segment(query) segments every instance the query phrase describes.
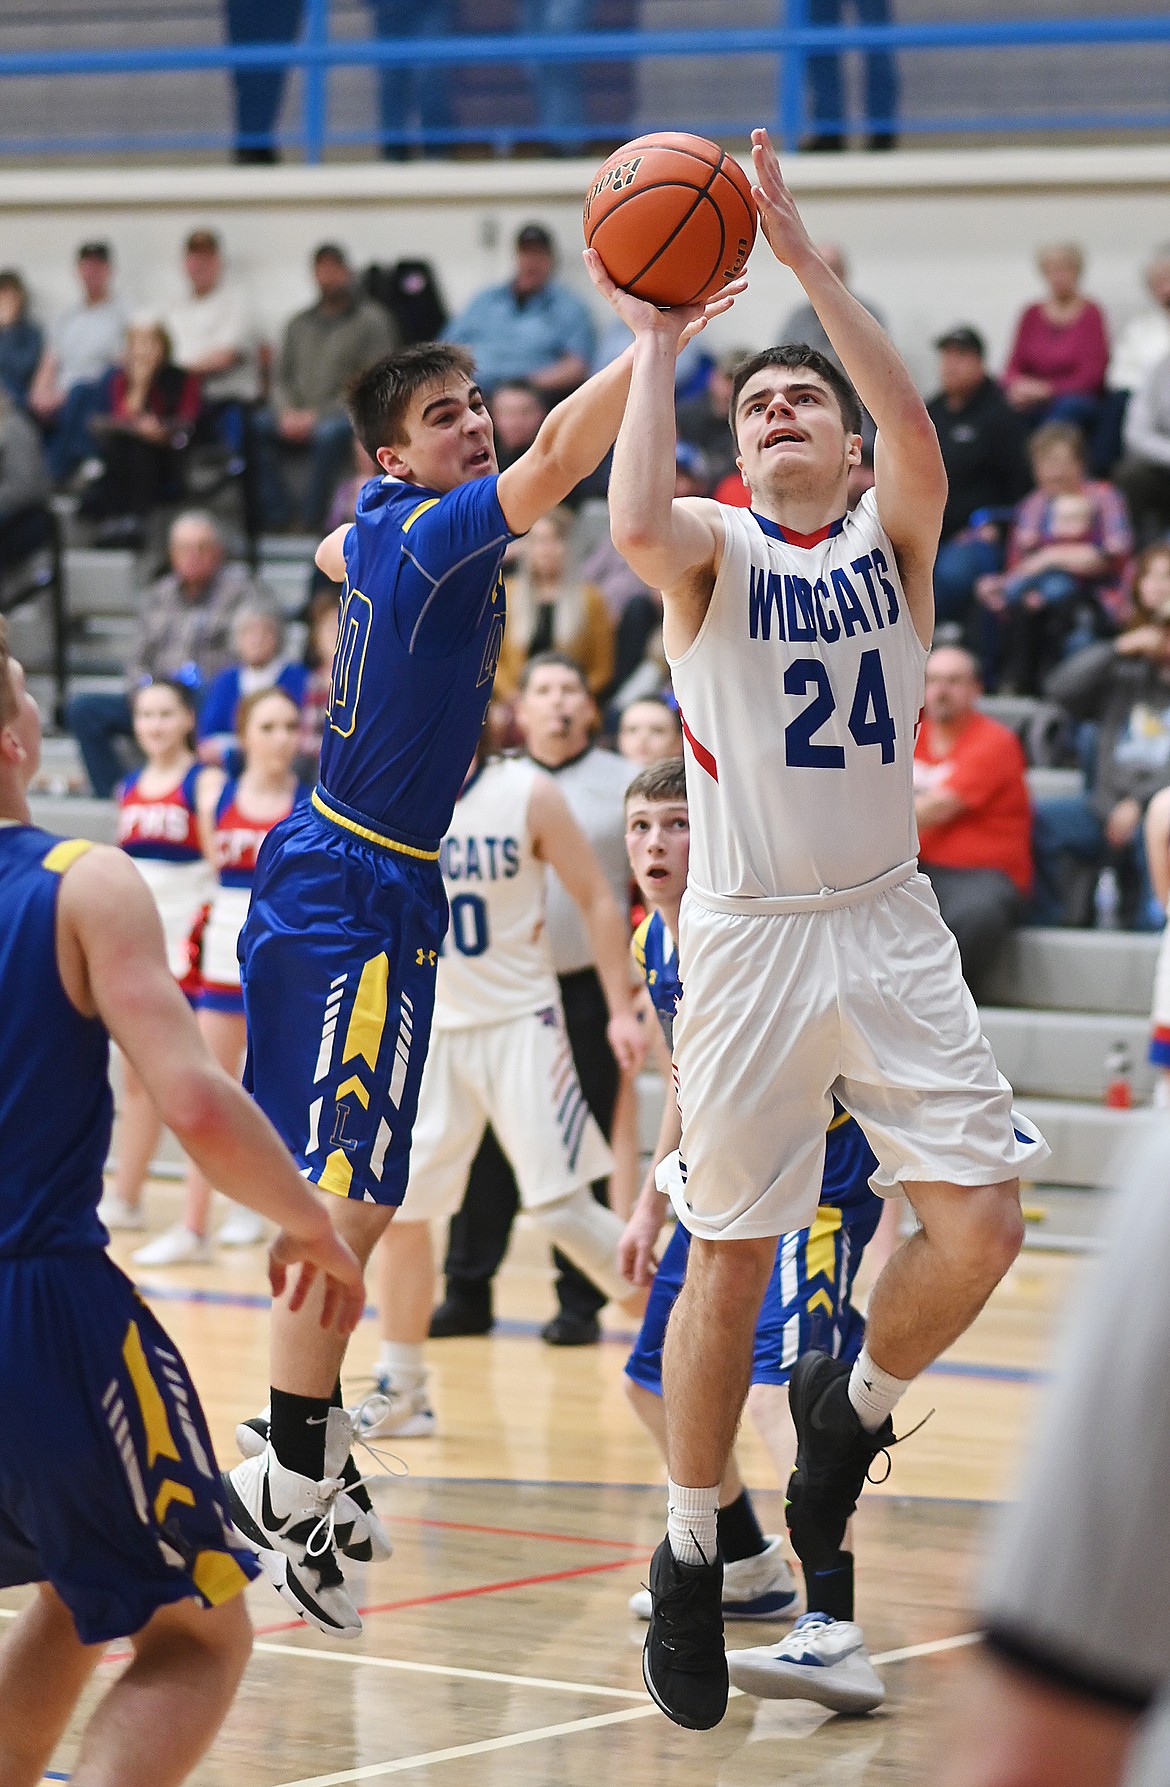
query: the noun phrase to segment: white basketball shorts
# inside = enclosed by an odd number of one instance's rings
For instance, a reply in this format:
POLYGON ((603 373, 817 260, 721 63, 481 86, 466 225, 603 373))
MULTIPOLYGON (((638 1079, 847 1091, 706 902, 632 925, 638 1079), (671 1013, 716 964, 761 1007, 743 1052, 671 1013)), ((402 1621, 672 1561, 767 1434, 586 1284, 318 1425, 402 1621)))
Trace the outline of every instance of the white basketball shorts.
POLYGON ((582 1095, 559 1005, 535 1013, 501 1023, 462 1030, 433 1031, 423 1073, 411 1148, 408 1187, 396 1222, 445 1219, 459 1210, 468 1173, 489 1122, 513 1168, 523 1208, 555 1202, 612 1172, 614 1158, 582 1095))
POLYGON ((942 1181, 971 1186, 1000 1183, 1040 1164, 1050 1151, 1033 1124, 1013 1110, 1011 1089, 997 1069, 960 970, 958 950, 927 879, 908 865, 865 887, 799 900, 768 900, 766 913, 720 910, 691 892, 684 897, 678 943, 683 990, 674 1030, 685 1184, 673 1193, 678 1215, 692 1234, 715 1239, 769 1237, 810 1225, 816 1215, 833 1093, 861 1125, 880 1164, 870 1184, 882 1196, 909 1182, 942 1181))

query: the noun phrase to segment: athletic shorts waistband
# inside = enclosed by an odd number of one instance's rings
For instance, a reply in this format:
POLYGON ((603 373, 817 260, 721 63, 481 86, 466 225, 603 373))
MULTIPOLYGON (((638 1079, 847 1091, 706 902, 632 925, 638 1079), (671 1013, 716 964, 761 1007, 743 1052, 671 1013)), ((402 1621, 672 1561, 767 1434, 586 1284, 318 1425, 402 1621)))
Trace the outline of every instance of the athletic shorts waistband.
POLYGON ((688 885, 687 892, 697 903, 714 912, 742 916, 774 916, 815 913, 859 904, 907 881, 918 872, 918 861, 914 859, 889 869, 879 876, 859 886, 840 889, 822 889, 817 894, 767 897, 722 896, 688 885))
POLYGON ((345 805, 318 785, 312 792, 311 803, 316 813, 330 824, 382 849, 423 861, 438 861, 440 840, 425 840, 393 833, 382 824, 376 825, 363 814, 345 805))

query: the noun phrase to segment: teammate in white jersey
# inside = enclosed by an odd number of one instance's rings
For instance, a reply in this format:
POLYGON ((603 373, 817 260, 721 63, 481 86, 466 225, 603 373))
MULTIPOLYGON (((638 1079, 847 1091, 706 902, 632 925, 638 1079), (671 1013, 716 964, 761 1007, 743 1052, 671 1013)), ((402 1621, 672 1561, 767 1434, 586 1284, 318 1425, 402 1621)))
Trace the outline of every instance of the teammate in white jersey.
POLYGON ((860 1123, 877 1157, 876 1191, 904 1190, 922 1225, 882 1272, 870 1301, 868 1340, 854 1365, 806 1353, 790 1381, 799 1452, 788 1492, 790 1532, 800 1559, 828 1577, 872 1458, 894 1439, 890 1411, 909 1383, 968 1326, 1015 1257, 1023 1236, 1017 1173, 1048 1152, 998 1074, 928 882, 917 873, 911 756, 933 623, 932 569, 947 486, 936 433, 908 371, 879 324, 853 299, 812 245, 764 131, 753 133, 754 195, 767 243, 802 283, 849 377, 808 347, 775 348, 748 361, 736 376, 730 413, 752 511, 674 495, 674 320, 614 287, 593 255, 591 276, 636 335, 631 391, 615 452, 609 502, 614 543, 640 577, 665 593, 664 640, 695 771, 688 775, 693 850, 677 945, 684 991, 674 1035, 686 1176, 676 1203, 693 1238, 687 1279, 667 1332, 664 1375, 670 1476, 668 1536, 654 1557, 644 1675, 655 1701, 679 1724, 706 1729, 722 1718, 727 1696, 716 1541, 718 1488, 748 1383, 754 1325, 779 1234, 813 1221, 833 1094, 860 1123), (848 513, 847 475, 861 454, 859 397, 876 422, 875 489, 848 513))
POLYGON ((451 918, 438 968, 431 1048, 422 1076, 406 1198, 381 1243, 379 1288, 383 1343, 377 1378, 391 1408, 368 1432, 408 1437, 434 1432, 422 1358, 435 1289, 430 1223, 449 1218, 459 1208, 470 1167, 489 1121, 515 1173, 522 1206, 556 1244, 610 1297, 639 1310, 646 1299, 624 1280, 616 1258, 624 1222, 591 1196, 590 1183, 612 1171, 613 1158, 579 1086, 562 1013, 559 987, 545 930, 546 866, 551 866, 582 916, 610 1011, 608 1040, 623 1070, 634 1071, 644 1057, 647 1039, 632 1006, 626 927, 600 863, 554 779, 527 758, 490 757, 475 766, 461 793, 439 855, 451 918))

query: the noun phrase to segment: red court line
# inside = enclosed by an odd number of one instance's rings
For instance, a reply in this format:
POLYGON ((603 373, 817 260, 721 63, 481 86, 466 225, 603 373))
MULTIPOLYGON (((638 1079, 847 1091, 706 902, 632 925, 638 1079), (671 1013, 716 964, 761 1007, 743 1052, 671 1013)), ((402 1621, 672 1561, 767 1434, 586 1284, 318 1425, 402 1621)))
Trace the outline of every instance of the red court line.
MULTIPOLYGON (((629 1567, 631 1559, 624 1558, 603 1563, 579 1567, 574 1569, 485 1584, 432 1594, 364 1606, 358 1610, 364 1616, 402 1610, 563 1581, 629 1567)), ((299 1618, 254 1628, 257 1637, 285 1631, 304 1629, 307 1623, 299 1618)))
POLYGON ((424 1517, 415 1517, 393 1514, 391 1518, 394 1525, 409 1524, 440 1529, 598 1547, 610 1549, 623 1549, 638 1553, 646 1552, 646 1544, 637 1542, 609 1540, 592 1536, 570 1535, 564 1533, 507 1528, 489 1525, 448 1521, 424 1517))

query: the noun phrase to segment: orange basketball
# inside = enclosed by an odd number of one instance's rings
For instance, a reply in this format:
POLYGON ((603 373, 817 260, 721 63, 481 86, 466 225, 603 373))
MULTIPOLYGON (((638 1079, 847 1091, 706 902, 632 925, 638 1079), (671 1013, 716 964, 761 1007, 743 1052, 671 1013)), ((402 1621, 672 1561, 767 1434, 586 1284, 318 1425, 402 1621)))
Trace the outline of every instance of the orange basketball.
POLYGON ((624 145, 602 165, 588 191, 583 216, 585 244, 597 251, 614 282, 636 296, 663 308, 705 301, 742 272, 756 237, 757 215, 747 174, 719 145, 693 134, 667 132, 638 138, 624 145))

